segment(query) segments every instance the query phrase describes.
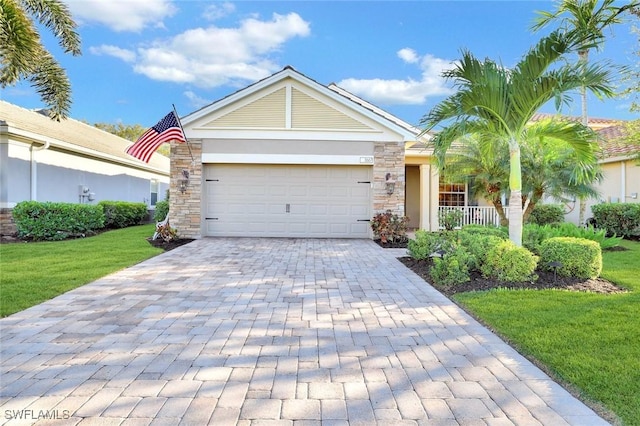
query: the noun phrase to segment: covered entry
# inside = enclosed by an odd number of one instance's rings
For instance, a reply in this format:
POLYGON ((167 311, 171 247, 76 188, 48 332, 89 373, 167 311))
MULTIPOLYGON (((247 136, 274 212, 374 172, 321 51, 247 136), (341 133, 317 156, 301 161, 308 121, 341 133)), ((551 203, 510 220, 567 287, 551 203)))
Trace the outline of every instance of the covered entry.
POLYGON ((206 164, 204 170, 204 230, 206 236, 269 237, 346 238, 370 238, 369 220, 372 216, 372 203, 371 194, 372 166, 333 165, 206 164))

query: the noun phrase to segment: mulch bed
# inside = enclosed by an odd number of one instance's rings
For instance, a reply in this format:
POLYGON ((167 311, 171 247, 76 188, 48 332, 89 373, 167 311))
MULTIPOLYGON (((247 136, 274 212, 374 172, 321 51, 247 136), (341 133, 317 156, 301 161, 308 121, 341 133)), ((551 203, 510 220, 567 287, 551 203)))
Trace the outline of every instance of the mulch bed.
POLYGON ((476 272, 471 273, 471 281, 461 284, 449 287, 443 287, 434 284, 429 273, 429 269, 432 265, 432 260, 417 260, 410 257, 402 257, 398 260, 444 294, 448 296, 458 293, 473 291, 484 291, 498 288, 521 289, 561 289, 573 291, 581 291, 608 294, 623 293, 628 291, 618 287, 608 281, 601 278, 591 279, 584 279, 569 277, 554 276, 554 272, 542 271, 535 271, 539 278, 533 282, 518 283, 508 282, 499 282, 485 278, 480 274, 476 272))
POLYGON ((153 246, 156 247, 161 248, 165 251, 169 251, 181 246, 189 243, 195 240, 194 239, 184 238, 174 239, 167 242, 161 239, 154 240, 148 237, 147 241, 153 246))

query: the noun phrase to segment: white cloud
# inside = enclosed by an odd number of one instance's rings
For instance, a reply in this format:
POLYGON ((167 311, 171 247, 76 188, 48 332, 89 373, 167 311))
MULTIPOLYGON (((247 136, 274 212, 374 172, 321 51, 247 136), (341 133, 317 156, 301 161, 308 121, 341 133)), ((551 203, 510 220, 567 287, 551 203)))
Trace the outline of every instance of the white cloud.
POLYGON ((449 95, 453 93, 452 89, 446 85, 445 79, 441 76, 442 72, 453 67, 453 62, 427 54, 421 57, 412 49, 404 48, 397 52, 398 57, 408 63, 417 63, 421 71, 421 76, 419 80, 410 78, 402 80, 398 79, 361 79, 349 78, 338 83, 339 86, 362 97, 370 102, 384 104, 425 104, 428 97, 449 95))
POLYGON ((110 45, 102 45, 98 46, 93 46, 89 48, 90 53, 97 55, 105 55, 112 56, 127 62, 131 63, 135 61, 136 55, 134 51, 129 50, 120 48, 116 46, 110 45))
POLYGON ((211 102, 210 100, 202 98, 195 93, 191 91, 185 91, 184 94, 187 99, 189 99, 191 106, 197 109, 199 109, 205 106, 210 104, 211 102))
POLYGON ((177 11, 170 0, 66 0, 73 15, 80 23, 97 23, 106 26, 114 31, 121 32, 129 31, 134 32, 139 32, 148 27, 163 27, 163 19, 171 16, 177 11))
POLYGON ((211 21, 213 21, 227 16, 235 11, 235 5, 229 2, 225 2, 221 4, 217 3, 213 3, 206 7, 205 11, 203 13, 203 17, 211 21))
POLYGON ((402 59, 404 61, 408 63, 414 63, 418 61, 419 57, 415 50, 408 48, 403 48, 397 52, 398 57, 402 59))
POLYGON ((138 47, 134 71, 155 80, 192 84, 198 87, 209 88, 227 84, 244 84, 248 81, 256 81, 269 75, 281 67, 268 57, 280 49, 284 43, 293 38, 307 36, 310 32, 310 25, 294 12, 287 15, 274 14, 271 20, 263 21, 256 18, 250 18, 241 22, 239 28, 222 28, 214 26, 188 30, 169 39, 158 40, 148 45, 138 47))

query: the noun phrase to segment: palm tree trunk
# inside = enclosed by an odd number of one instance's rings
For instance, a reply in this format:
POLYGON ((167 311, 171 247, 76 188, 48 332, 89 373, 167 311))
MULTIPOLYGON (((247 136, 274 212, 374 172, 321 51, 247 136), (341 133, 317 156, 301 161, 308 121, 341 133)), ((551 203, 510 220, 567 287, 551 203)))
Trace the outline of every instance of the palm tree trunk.
POLYGON ((522 199, 522 177, 520 151, 520 145, 513 139, 509 141, 510 159, 510 174, 509 183, 510 187, 509 218, 509 238, 517 247, 522 247, 523 218, 522 199))
MULTIPOLYGON (((581 103, 581 110, 582 114, 581 117, 581 121, 584 126, 588 126, 587 96, 586 87, 582 86, 580 91, 581 103)), ((585 221, 586 205, 586 198, 581 196, 579 199, 579 212, 578 225, 580 226, 584 225, 585 221)), ((588 55, 589 51, 587 49, 578 51, 579 61, 583 67, 586 67, 588 60, 588 55)))

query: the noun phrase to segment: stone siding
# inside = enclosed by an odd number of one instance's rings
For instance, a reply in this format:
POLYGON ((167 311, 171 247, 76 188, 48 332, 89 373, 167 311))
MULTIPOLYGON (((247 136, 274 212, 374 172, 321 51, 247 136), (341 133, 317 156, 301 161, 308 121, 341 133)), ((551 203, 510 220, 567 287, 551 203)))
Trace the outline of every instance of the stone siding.
POLYGON ((177 230, 179 238, 201 238, 201 216, 202 166, 202 140, 189 140, 188 144, 171 142, 171 157, 169 199, 170 201, 169 220, 170 225, 177 230), (182 170, 189 170, 189 182, 185 193, 180 192, 180 179, 183 179, 182 170))
POLYGON ((0 235, 9 235, 11 236, 17 233, 17 228, 14 222, 12 215, 12 208, 0 208, 0 235))
POLYGON ((405 216, 405 153, 404 142, 386 142, 384 143, 375 143, 374 148, 373 189, 373 205, 374 215, 388 210, 401 216, 405 216), (389 173, 389 182, 394 182, 394 192, 390 196, 387 192, 387 175, 389 173))

